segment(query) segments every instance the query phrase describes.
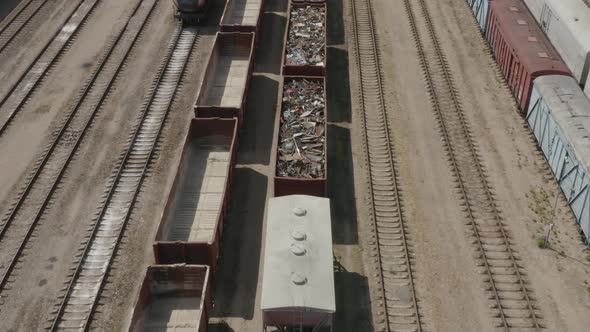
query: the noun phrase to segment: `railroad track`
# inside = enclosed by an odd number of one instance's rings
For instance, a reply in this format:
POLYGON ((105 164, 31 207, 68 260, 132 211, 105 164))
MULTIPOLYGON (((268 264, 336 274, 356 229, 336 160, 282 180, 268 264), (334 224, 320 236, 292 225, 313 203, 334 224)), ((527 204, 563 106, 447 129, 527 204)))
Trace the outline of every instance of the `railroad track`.
POLYGON ((541 315, 535 304, 531 291, 528 287, 524 270, 512 247, 508 233, 487 177, 476 145, 472 137, 472 132, 463 110, 457 88, 455 86, 451 71, 441 46, 425 0, 404 0, 404 4, 409 20, 427 87, 443 140, 452 172, 455 178, 456 188, 461 200, 468 220, 467 224, 472 234, 472 241, 476 248, 477 265, 481 268, 486 288, 486 294, 491 302, 492 315, 497 327, 506 331, 515 330, 531 330, 538 331, 542 329, 541 315))
POLYGON ((82 248, 82 255, 75 268, 75 272, 70 280, 51 326, 50 331, 70 329, 87 330, 105 282, 107 275, 121 239, 164 124, 175 96, 192 50, 197 42, 197 31, 190 28, 182 29, 179 24, 167 56, 137 126, 129 140, 129 145, 112 176, 113 181, 108 184, 105 193, 105 201, 99 208, 98 216, 92 230, 82 248))
POLYGON ((23 29, 48 1, 49 0, 29 0, 24 3, 22 3, 13 15, 12 15, 6 20, 4 25, 0 29, 0 52, 1 54, 4 50, 23 29))
POLYGON ((155 8, 156 0, 143 0, 138 2, 137 6, 127 22, 109 46, 90 79, 85 85, 75 105, 69 112, 55 131, 51 134, 48 144, 31 171, 16 198, 0 224, 0 296, 3 293, 37 225, 43 216, 68 167, 85 136, 94 119, 99 112, 139 37, 140 33, 146 25, 155 8))
POLYGON ((83 0, 78 5, 71 13, 69 17, 62 27, 50 40, 34 60, 22 74, 17 81, 0 101, 0 136, 3 134, 14 117, 23 107, 43 78, 56 62, 59 57, 67 48, 73 38, 87 19, 93 10, 101 0, 83 0))
POLYGON ((373 17, 373 8, 370 0, 351 0, 353 19, 353 29, 355 40, 356 62, 360 80, 359 93, 364 129, 365 149, 367 153, 366 167, 369 172, 370 222, 374 228, 376 242, 372 243, 371 254, 377 261, 375 268, 378 276, 377 313, 376 331, 422 331, 422 324, 414 284, 413 268, 411 259, 412 253, 408 235, 400 192, 398 174, 395 158, 394 146, 390 132, 385 104, 380 59, 373 17))

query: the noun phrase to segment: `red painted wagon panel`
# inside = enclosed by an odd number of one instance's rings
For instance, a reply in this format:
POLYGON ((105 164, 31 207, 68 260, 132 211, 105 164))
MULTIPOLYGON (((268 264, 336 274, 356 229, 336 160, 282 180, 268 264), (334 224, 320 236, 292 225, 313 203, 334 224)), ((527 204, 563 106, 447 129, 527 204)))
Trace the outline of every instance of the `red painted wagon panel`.
POLYGON ((326 50, 327 40, 327 31, 326 27, 327 15, 327 5, 320 1, 318 2, 310 2, 302 3, 293 2, 289 10, 288 25, 284 37, 282 63, 282 74, 288 76, 318 76, 325 77, 327 61, 327 54, 326 50), (289 33, 292 26, 291 14, 294 8, 302 8, 308 6, 315 7, 324 9, 323 22, 323 30, 324 34, 323 37, 323 52, 324 56, 322 65, 301 65, 289 64, 287 60, 287 53, 288 51, 287 46, 289 33))
POLYGON ((198 119, 192 120, 189 132, 187 136, 173 186, 169 192, 167 201, 153 245, 155 260, 157 264, 171 264, 175 263, 202 264, 211 266, 211 274, 215 274, 220 248, 224 218, 229 206, 231 180, 237 152, 237 120, 216 118, 198 119))
POLYGON ((217 117, 228 118, 237 117, 241 126, 242 124, 251 74, 253 67, 253 56, 255 49, 254 33, 231 33, 219 32, 217 36, 211 53, 196 103, 194 107, 196 117, 200 118, 217 117))
POLYGON ((519 0, 495 0, 491 2, 491 6, 486 36, 500 68, 519 105, 522 114, 526 115, 534 78, 545 75, 570 75, 569 71, 524 4, 519 0))
POLYGON ((153 265, 148 267, 141 286, 139 295, 134 307, 129 328, 129 332, 179 328, 185 331, 205 332, 211 307, 211 297, 209 281, 210 277, 209 266, 176 264, 178 265, 153 265))
POLYGON ((320 77, 285 76, 281 88, 282 100, 280 109, 276 120, 275 129, 277 137, 277 146, 275 158, 274 183, 274 195, 277 197, 281 196, 298 194, 305 195, 310 195, 322 197, 326 197, 326 181, 328 168, 327 143, 327 126, 328 108, 326 96, 325 79, 320 77), (324 104, 323 114, 324 118, 323 127, 323 154, 324 169, 323 176, 314 178, 310 178, 283 176, 279 175, 279 167, 281 140, 281 125, 284 121, 283 116, 285 108, 285 97, 283 94, 283 87, 291 80, 306 80, 318 82, 323 89, 322 91, 324 104))

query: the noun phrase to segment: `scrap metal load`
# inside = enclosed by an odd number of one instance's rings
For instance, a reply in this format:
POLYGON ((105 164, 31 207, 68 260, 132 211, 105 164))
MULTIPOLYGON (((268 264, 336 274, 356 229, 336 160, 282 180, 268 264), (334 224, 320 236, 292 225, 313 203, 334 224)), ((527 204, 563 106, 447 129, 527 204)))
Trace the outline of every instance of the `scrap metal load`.
POLYGON ((311 76, 325 76, 326 56, 326 4, 308 5, 298 5, 292 4, 289 16, 289 25, 286 35, 284 56, 283 63, 283 75, 311 76))
POLYGON ((197 23, 201 22, 205 19, 208 7, 209 7, 212 0, 173 0, 175 7, 175 17, 187 23, 197 23))
POLYGON ((275 196, 280 196, 299 193, 320 196, 324 196, 325 190, 326 168, 326 104, 324 78, 300 77, 286 77, 284 81, 281 111, 278 131, 278 146, 275 183, 275 196))

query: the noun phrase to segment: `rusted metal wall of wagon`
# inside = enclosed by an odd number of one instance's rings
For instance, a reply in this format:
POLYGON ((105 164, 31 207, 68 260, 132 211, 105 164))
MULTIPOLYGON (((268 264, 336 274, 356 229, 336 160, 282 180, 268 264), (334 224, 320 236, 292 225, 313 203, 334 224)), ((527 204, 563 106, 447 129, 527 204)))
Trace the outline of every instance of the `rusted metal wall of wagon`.
POLYGON ((309 3, 301 4, 293 3, 290 8, 288 19, 288 26, 285 32, 282 65, 282 71, 283 75, 292 76, 325 76, 327 61, 326 44, 327 46, 326 33, 327 7, 325 3, 309 3), (317 27, 312 21, 313 17, 306 17, 302 19, 297 18, 303 15, 303 10, 312 10, 317 12, 321 18, 321 27, 317 27), (308 53, 303 56, 290 53, 289 41, 307 45, 299 45, 298 53, 306 53, 306 50, 316 49, 315 55, 312 58, 308 53), (296 32, 297 29, 304 29, 305 26, 301 27, 300 24, 307 24, 309 28, 307 33, 313 32, 313 28, 317 28, 318 35, 314 36, 296 32), (306 23, 296 23, 302 20, 306 23), (320 58, 314 60, 316 56, 320 58))
POLYGON ((325 91, 325 79, 318 77, 286 76, 283 81, 280 113, 277 117, 275 125, 275 132, 278 137, 275 163, 274 190, 274 196, 280 196, 298 194, 320 196, 325 196, 326 190, 327 166, 327 115, 328 109, 325 91), (285 172, 289 167, 296 172, 285 172))
POLYGON ((526 115, 534 78, 545 75, 570 75, 568 68, 561 59, 537 24, 524 4, 519 0, 493 0, 491 6, 486 37, 502 72, 517 101, 522 113, 526 115))
POLYGON ((225 32, 252 32, 257 34, 258 36, 262 14, 262 10, 265 0, 227 0, 220 22, 220 31, 225 32))
POLYGON ((195 106, 195 116, 199 118, 217 117, 228 118, 237 117, 241 126, 243 122, 243 116, 250 79, 253 66, 253 57, 255 42, 254 33, 227 33, 221 32, 217 34, 195 106))
POLYGON ((169 192, 167 201, 153 245, 156 263, 161 264, 183 263, 192 264, 205 264, 211 266, 211 273, 215 274, 220 248, 224 218, 229 205, 231 182, 237 151, 237 119, 226 119, 216 118, 200 119, 193 119, 187 136, 173 186, 169 192))
POLYGON ((129 331, 134 332, 154 330, 172 330, 181 329, 185 331, 206 332, 207 322, 211 304, 211 299, 209 281, 209 266, 176 264, 178 265, 155 265, 149 266, 141 286, 139 295, 134 308, 130 322, 129 331))

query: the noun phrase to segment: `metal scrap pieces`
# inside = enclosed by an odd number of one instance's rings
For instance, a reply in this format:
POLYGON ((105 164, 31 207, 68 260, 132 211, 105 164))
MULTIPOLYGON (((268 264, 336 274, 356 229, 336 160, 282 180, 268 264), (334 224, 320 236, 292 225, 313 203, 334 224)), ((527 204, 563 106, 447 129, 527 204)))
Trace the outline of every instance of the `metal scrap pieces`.
POLYGON ((290 17, 290 25, 287 38, 286 47, 286 65, 308 65, 323 66, 325 55, 325 29, 324 25, 325 15, 325 7, 315 6, 307 6, 303 7, 292 7, 290 17))
POLYGON ((283 89, 283 94, 278 147, 279 151, 277 165, 277 175, 284 177, 309 178, 320 178, 325 176, 325 102, 323 81, 319 80, 300 78, 286 79, 283 89))

